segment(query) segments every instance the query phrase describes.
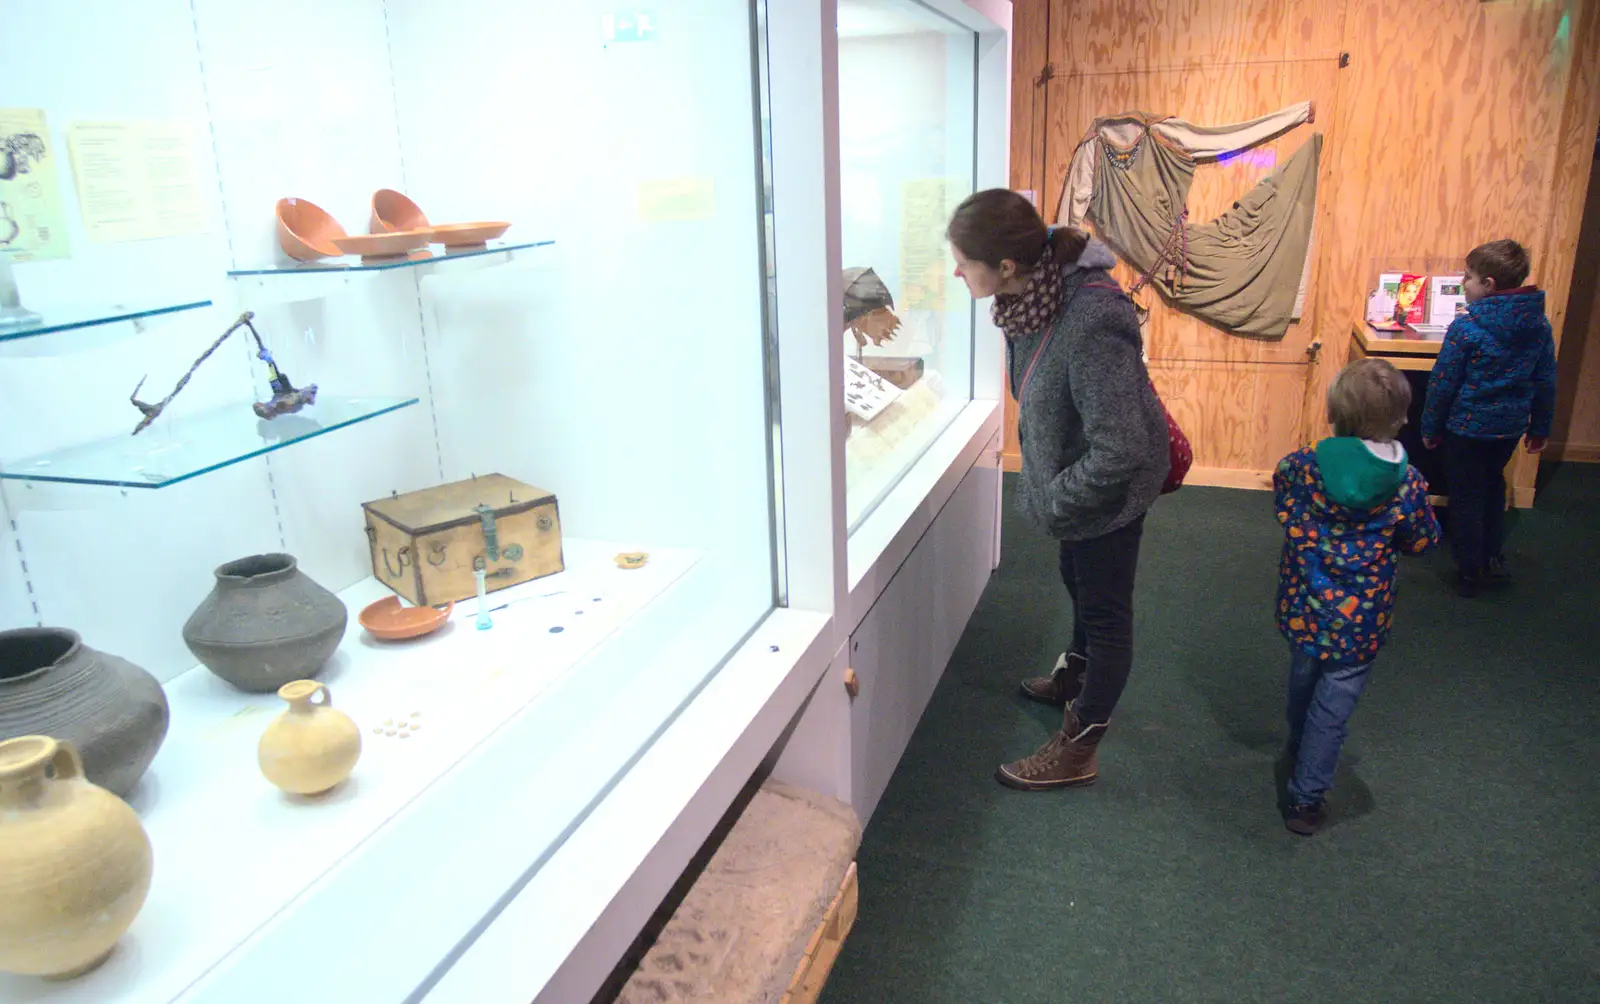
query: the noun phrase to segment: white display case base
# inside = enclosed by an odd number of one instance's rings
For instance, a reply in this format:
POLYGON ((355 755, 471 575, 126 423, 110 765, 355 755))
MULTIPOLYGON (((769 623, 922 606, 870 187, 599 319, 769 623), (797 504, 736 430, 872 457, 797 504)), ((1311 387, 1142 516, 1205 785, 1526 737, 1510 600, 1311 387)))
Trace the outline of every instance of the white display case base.
POLYGON ((698 552, 653 550, 647 566, 624 572, 612 558, 638 545, 566 539, 566 571, 488 595, 494 627, 476 630, 476 599, 458 603, 448 624, 433 635, 407 642, 377 642, 356 621, 364 605, 393 594, 373 578, 340 592, 351 616, 344 641, 317 679, 329 686, 334 706, 352 717, 361 729, 363 751, 351 778, 321 797, 286 796, 258 772, 256 747, 263 730, 286 705, 274 695, 241 693, 200 666, 166 684, 172 724, 159 756, 129 797, 152 841, 156 861, 150 895, 139 917, 103 967, 76 980, 60 983, 0 974, 0 999, 10 1004, 164 1004, 177 999, 252 935, 292 906, 306 890, 381 833, 387 823, 505 722, 524 712, 593 651, 681 581, 699 561, 698 552))

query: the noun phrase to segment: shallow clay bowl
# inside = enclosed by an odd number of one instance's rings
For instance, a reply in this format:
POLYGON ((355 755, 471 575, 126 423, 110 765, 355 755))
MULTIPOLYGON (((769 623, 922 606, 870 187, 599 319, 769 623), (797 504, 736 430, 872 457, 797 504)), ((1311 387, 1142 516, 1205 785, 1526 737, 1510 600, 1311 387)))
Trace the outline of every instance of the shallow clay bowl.
POLYGON ((352 235, 334 238, 333 242, 342 254, 360 254, 364 260, 403 257, 409 252, 427 246, 430 240, 430 233, 425 230, 420 231, 412 230, 388 233, 365 235, 352 235))
POLYGON ((288 256, 297 260, 308 261, 326 257, 336 257, 343 254, 335 243, 335 239, 347 237, 344 228, 326 211, 308 201, 291 197, 278 200, 276 207, 277 229, 281 248, 288 256))
POLYGON ((445 244, 447 248, 460 248, 480 246, 504 234, 512 224, 508 222, 475 222, 436 226, 432 228, 432 242, 445 244))
POLYGON ((423 636, 440 628, 448 619, 453 609, 453 602, 440 609, 424 606, 403 607, 398 597, 390 596, 370 604, 362 610, 359 616, 359 623, 374 637, 381 640, 403 640, 423 636))
POLYGON ((374 234, 403 231, 428 230, 431 225, 418 205, 400 192, 390 189, 380 189, 373 194, 371 202, 370 232, 374 234))

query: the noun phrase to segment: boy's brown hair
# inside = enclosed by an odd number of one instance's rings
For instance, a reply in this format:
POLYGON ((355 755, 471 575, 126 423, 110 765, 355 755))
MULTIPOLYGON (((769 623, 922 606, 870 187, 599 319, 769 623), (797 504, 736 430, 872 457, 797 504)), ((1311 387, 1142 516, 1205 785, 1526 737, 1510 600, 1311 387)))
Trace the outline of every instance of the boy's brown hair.
POLYGON ((1526 249, 1514 240, 1502 239, 1480 245, 1468 253, 1466 260, 1467 267, 1480 278, 1493 278, 1497 292, 1521 287, 1530 273, 1530 257, 1526 249))
POLYGON ((1363 358, 1345 367, 1330 385, 1327 396, 1328 416, 1336 435, 1390 442, 1405 424, 1412 396, 1410 385, 1402 373, 1386 360, 1375 358, 1363 358))

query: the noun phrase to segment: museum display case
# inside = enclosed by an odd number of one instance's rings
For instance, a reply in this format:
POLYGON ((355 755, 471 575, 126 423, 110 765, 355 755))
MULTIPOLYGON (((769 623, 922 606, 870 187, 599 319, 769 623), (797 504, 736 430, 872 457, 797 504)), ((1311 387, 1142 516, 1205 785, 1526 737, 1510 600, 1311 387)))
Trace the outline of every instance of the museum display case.
MULTIPOLYGON (((146 1002, 313 998, 359 975, 364 1000, 409 1000, 571 833, 706 684, 726 672, 785 594, 775 481, 781 450, 763 211, 760 94, 753 70, 756 9, 745 0, 660 4, 633 12, 602 3, 387 0, 254 6, 214 0, 31 5, 5 0, 0 48, 13 79, 1 111, 5 312, 0 328, 0 741, 48 731, 53 741, 0 750, 0 790, 109 789, 135 811, 154 858, 146 895, 109 957, 101 940, 0 965, 0 1000, 146 1002), (311 983, 281 984, 286 965, 311 983)), ((32 919, 0 906, 0 937, 24 938, 32 919)))
POLYGON ((952 210, 977 187, 978 31, 939 8, 907 0, 840 0, 837 11, 840 169, 848 435, 846 443, 847 519, 854 532, 973 398, 974 306, 955 270, 943 232, 952 210))

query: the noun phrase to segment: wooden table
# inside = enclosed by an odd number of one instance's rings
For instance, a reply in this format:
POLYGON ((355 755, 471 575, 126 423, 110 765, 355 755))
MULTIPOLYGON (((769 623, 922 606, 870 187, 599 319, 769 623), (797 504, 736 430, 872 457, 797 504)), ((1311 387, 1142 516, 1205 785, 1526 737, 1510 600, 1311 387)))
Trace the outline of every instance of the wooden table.
POLYGON ((1410 332, 1376 332, 1362 321, 1353 326, 1350 361, 1369 356, 1386 359, 1398 369, 1419 372, 1431 372, 1443 341, 1425 339, 1410 332))
POLYGON ((1363 321, 1353 326, 1349 358, 1351 362, 1364 357, 1383 358, 1405 373, 1412 388, 1412 400, 1407 423, 1398 437, 1408 456, 1432 487, 1429 500, 1436 506, 1448 506, 1446 473, 1435 451, 1426 450, 1421 443, 1419 431, 1428 378, 1436 362, 1443 341, 1425 339, 1412 332, 1377 332, 1363 321))

